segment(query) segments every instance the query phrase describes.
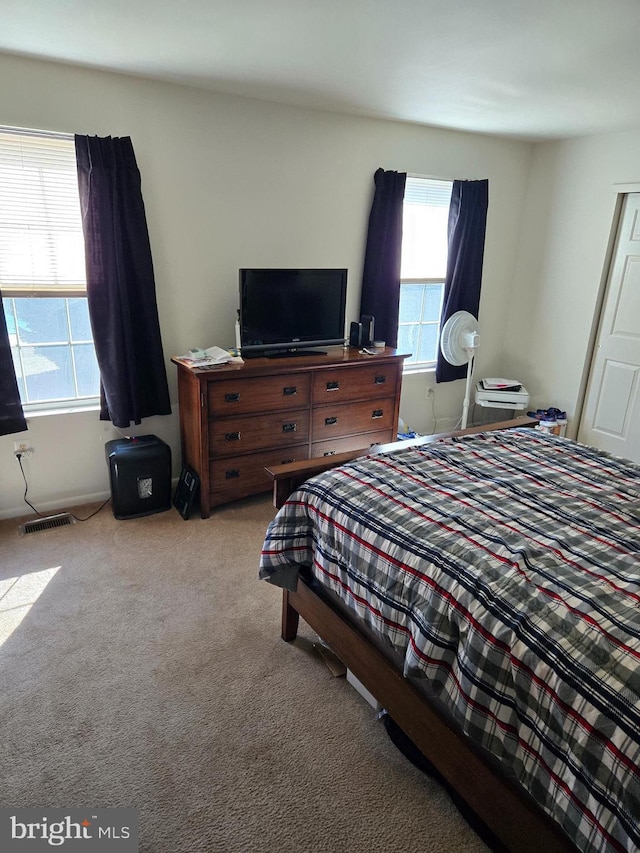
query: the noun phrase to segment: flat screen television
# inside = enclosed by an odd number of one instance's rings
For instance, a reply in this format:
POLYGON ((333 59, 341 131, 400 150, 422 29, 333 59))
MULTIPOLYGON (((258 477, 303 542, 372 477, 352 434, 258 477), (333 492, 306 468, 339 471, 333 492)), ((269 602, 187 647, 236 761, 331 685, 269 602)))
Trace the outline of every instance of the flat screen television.
POLYGON ((312 352, 314 347, 338 345, 344 343, 347 276, 347 269, 239 269, 240 303, 240 344, 243 357, 304 355, 312 352))

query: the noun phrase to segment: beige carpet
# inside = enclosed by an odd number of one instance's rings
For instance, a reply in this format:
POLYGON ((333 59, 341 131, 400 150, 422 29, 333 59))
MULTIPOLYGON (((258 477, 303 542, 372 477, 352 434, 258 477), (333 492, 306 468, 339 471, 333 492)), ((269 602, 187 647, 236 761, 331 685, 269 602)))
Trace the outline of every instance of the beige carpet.
MULTIPOLYGON (((466 851, 487 850, 436 783, 421 774, 394 748, 370 707, 343 678, 334 678, 312 647, 316 638, 304 624, 294 645, 279 639, 280 592, 256 578, 262 535, 273 513, 268 496, 218 509, 209 520, 184 520, 173 510, 139 519, 114 520, 109 506, 84 523, 19 537, 16 519, 0 522, 0 582, 2 635, 0 639, 0 801, 3 806, 130 807, 139 808, 141 851, 295 852, 466 851)), ((93 506, 73 510, 85 516, 93 506)))

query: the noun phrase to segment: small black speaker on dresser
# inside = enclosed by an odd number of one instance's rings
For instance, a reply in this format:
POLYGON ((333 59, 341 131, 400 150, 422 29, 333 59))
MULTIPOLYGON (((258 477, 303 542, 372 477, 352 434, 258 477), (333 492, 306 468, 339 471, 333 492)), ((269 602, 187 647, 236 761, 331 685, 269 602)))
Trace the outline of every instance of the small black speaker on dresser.
POLYGON ((351 322, 350 326, 350 330, 349 343, 350 347, 360 348, 362 345, 362 324, 357 322, 351 322))
POLYGON ((369 346, 373 343, 374 337, 374 317, 370 315, 361 315, 362 337, 362 346, 369 346))

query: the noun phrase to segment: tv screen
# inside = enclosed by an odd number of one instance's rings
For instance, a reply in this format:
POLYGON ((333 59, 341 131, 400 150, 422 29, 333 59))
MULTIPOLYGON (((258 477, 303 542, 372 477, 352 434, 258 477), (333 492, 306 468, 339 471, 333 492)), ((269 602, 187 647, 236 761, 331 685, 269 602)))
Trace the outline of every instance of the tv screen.
POLYGON ((342 344, 344 340, 347 275, 347 269, 240 269, 240 337, 242 354, 246 357, 281 354, 302 354, 311 347, 342 344))

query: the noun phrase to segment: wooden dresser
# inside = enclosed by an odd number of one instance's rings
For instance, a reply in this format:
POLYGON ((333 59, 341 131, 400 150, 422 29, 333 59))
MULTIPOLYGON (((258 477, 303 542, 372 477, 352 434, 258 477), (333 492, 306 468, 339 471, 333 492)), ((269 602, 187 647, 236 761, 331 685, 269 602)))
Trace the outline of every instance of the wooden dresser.
POLYGON ((190 368, 173 359, 178 369, 178 378, 182 460, 199 474, 201 516, 206 519, 214 506, 271 489, 271 481, 265 471, 266 467, 367 447, 371 444, 396 439, 404 355, 388 348, 375 355, 363 355, 354 349, 328 348, 326 355, 250 359, 243 364, 231 364, 207 370, 190 368))

